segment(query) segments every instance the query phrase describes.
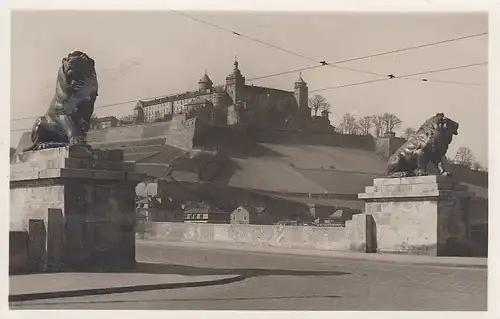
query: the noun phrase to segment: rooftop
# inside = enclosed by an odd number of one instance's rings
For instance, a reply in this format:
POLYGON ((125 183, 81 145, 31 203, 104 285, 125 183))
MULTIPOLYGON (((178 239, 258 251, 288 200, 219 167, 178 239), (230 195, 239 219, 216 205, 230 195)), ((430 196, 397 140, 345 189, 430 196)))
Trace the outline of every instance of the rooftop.
POLYGON ((205 98, 201 97, 199 97, 195 99, 187 104, 185 105, 192 105, 205 104, 210 103, 211 105, 211 102, 205 98))
POLYGON ((118 119, 114 116, 105 116, 107 117, 102 117, 96 118, 97 123, 98 122, 111 121, 118 121, 118 119))
POLYGON ((299 78, 296 83, 305 84, 306 84, 306 83, 302 77, 301 78, 301 73, 299 73, 299 78))
POLYGON ((197 90, 190 90, 192 91, 188 91, 181 93, 177 93, 166 96, 162 98, 157 98, 149 100, 142 100, 138 101, 142 107, 146 107, 175 101, 180 100, 197 97, 199 96, 206 95, 207 93, 203 91, 197 90))
POLYGON ((205 73, 203 77, 199 80, 199 83, 206 83, 213 84, 212 80, 209 77, 206 73, 205 73))
POLYGON ((279 89, 266 87, 250 85, 245 85, 245 89, 247 90, 263 93, 261 92, 268 93, 276 92, 283 93, 288 93, 293 94, 293 92, 279 89))

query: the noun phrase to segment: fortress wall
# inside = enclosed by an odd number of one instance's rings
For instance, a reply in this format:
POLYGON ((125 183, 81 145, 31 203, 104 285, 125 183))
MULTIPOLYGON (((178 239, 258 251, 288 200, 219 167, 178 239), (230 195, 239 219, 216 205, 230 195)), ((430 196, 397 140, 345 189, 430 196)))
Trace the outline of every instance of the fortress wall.
POLYGON ((379 155, 384 159, 387 160, 393 154, 397 151, 399 147, 405 143, 405 139, 404 138, 396 137, 389 137, 385 138, 379 138, 375 139, 376 143, 376 147, 375 152, 379 155))
POLYGON ((332 146, 340 146, 354 148, 358 148, 370 151, 374 151, 376 146, 375 144, 375 140, 372 136, 350 135, 346 135, 333 132, 305 132, 297 131, 275 130, 256 130, 254 129, 250 131, 251 136, 258 142, 293 144, 321 145, 332 146))
POLYGON ((166 144, 184 149, 191 149, 193 145, 193 140, 195 131, 196 123, 196 118, 193 118, 186 120, 184 116, 178 116, 174 118, 169 123, 168 129, 166 132, 166 144))
POLYGON ((117 127, 94 131, 89 132, 88 139, 89 143, 109 143, 136 140, 148 139, 161 137, 165 138, 165 144, 184 149, 188 149, 192 148, 192 141, 194 136, 196 119, 185 120, 183 115, 175 116, 170 122, 164 122, 117 127))
POLYGON ((115 127, 107 129, 106 135, 105 139, 108 141, 117 141, 128 140, 141 139, 144 128, 141 126, 125 126, 123 127, 115 127))

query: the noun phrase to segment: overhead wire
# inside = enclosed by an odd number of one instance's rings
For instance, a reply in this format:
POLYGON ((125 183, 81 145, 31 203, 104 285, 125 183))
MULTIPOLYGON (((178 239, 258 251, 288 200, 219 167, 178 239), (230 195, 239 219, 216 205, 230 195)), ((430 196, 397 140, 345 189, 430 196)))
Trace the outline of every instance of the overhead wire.
MULTIPOLYGON (((478 63, 472 63, 470 64, 451 67, 432 70, 412 73, 398 76, 394 75, 389 78, 378 79, 359 82, 322 88, 313 90, 309 90, 310 93, 323 91, 343 88, 362 85, 386 81, 399 78, 409 78, 413 76, 420 75, 431 74, 453 70, 467 68, 484 65, 488 64, 488 62, 480 62, 478 63)), ((123 102, 104 105, 95 108, 102 108, 117 105, 138 101, 136 100, 131 100, 129 101, 123 102)), ((11 129, 11 131, 27 131, 31 129, 11 129)), ((422 79, 413 79, 416 80, 426 82, 432 80, 422 79)), ((164 97, 165 95, 149 98, 150 99, 161 97, 164 97)), ((37 118, 38 116, 34 117, 28 117, 23 119, 37 118)), ((474 84, 473 82, 469 84, 474 84)))
MULTIPOLYGON (((482 85, 475 83, 470 83, 454 81, 448 81, 428 79, 415 79, 402 76, 395 77, 390 74, 386 75, 374 72, 338 66, 337 64, 361 60, 401 52, 407 51, 460 40, 476 37, 488 34, 488 32, 484 32, 471 35, 454 38, 393 50, 332 62, 320 61, 279 46, 257 39, 244 35, 243 34, 200 19, 179 11, 171 10, 181 15, 202 23, 247 39, 273 48, 284 52, 320 64, 312 66, 286 71, 253 78, 247 79, 248 82, 292 73, 320 68, 325 66, 329 66, 383 77, 382 79, 366 81, 352 84, 343 85, 339 87, 344 87, 371 83, 383 81, 391 79, 398 79, 431 82, 470 85, 482 85)), ((145 100, 158 98, 166 96, 165 94, 157 96, 101 105, 95 108, 103 108, 135 102, 139 100, 145 100)), ((26 117, 13 119, 10 121, 16 121, 33 119, 38 116, 26 117)), ((312 92, 319 90, 313 90, 312 92)))
MULTIPOLYGON (((309 90, 309 92, 316 92, 328 90, 337 89, 367 84, 379 82, 386 81, 394 79, 407 79, 413 76, 430 74, 447 71, 460 69, 473 67, 488 64, 488 62, 482 62, 478 63, 474 63, 465 65, 451 67, 432 70, 426 71, 407 74, 397 76, 392 74, 390 78, 378 79, 354 83, 341 85, 322 88, 313 90, 309 90)), ((419 81, 426 82, 431 80, 425 79, 413 79, 419 81)), ((473 82, 468 84, 474 84, 473 82)))
MULTIPOLYGON (((295 72, 317 68, 324 66, 328 66, 341 69, 383 77, 389 77, 389 75, 376 72, 357 69, 348 67, 340 66, 338 64, 361 60, 391 54, 427 47, 440 44, 472 38, 488 34, 488 32, 484 32, 450 39, 442 40, 430 43, 424 44, 398 49, 372 54, 359 57, 346 59, 333 62, 328 62, 325 60, 318 60, 282 47, 245 35, 240 32, 235 31, 198 18, 180 11, 172 10, 173 12, 198 22, 208 25, 251 41, 259 43, 292 55, 320 64, 316 66, 308 67, 301 69, 295 70, 295 72)), ((286 71, 271 75, 273 76, 291 73, 293 71, 286 71)), ((272 76, 270 75, 251 79, 247 81, 252 81, 272 76)))
POLYGON ((203 24, 211 26, 224 31, 246 39, 275 49, 295 56, 318 64, 321 66, 328 66, 340 69, 343 69, 355 72, 373 75, 380 76, 387 76, 382 74, 370 71, 361 70, 353 68, 340 66, 331 64, 323 60, 315 59, 282 47, 265 41, 248 36, 236 31, 222 27, 220 26, 206 21, 176 10, 171 10, 174 12, 203 24))
MULTIPOLYGON (((481 62, 463 66, 458 66, 442 69, 436 70, 431 72, 429 71, 417 73, 412 75, 400 76, 393 78, 400 79, 411 80, 423 82, 429 82, 444 83, 461 85, 465 85, 478 86, 482 85, 481 83, 450 81, 432 79, 422 78, 416 79, 407 77, 413 76, 433 73, 446 71, 458 69, 468 67, 478 66, 483 65, 488 63, 486 62, 481 62)), ((113 103, 101 105, 94 107, 97 109, 126 104, 136 102, 140 100, 149 100, 163 97, 167 96, 164 94, 162 95, 154 96, 113 103)), ((317 68, 321 66, 314 66, 312 67, 304 68, 287 71, 270 75, 254 78, 252 79, 261 79, 284 74, 294 73, 305 70, 317 68)), ((359 84, 364 84, 378 82, 392 79, 389 74, 389 77, 381 79, 359 82, 359 84)), ((11 119, 11 121, 18 121, 23 120, 34 119, 38 116, 33 116, 31 117, 25 117, 21 118, 11 119)), ((318 90, 313 90, 309 92, 317 91, 318 90)), ((348 84, 347 86, 353 86, 348 84)), ((357 83, 352 85, 358 85, 357 83)))

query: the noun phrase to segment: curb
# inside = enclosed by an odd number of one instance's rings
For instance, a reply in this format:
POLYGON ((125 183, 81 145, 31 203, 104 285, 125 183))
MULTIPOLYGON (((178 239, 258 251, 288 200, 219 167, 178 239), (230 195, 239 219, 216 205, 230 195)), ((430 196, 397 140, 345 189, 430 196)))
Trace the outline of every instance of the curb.
MULTIPOLYGON (((220 245, 214 244, 209 247, 206 245, 197 246, 198 242, 166 242, 154 240, 139 240, 136 244, 147 246, 170 246, 179 247, 186 246, 199 249, 206 250, 214 249, 219 250, 225 250, 246 251, 254 253, 270 255, 269 254, 291 255, 313 257, 320 257, 337 259, 354 260, 367 261, 390 264, 420 265, 425 266, 446 267, 461 268, 484 269, 488 268, 487 264, 476 264, 453 262, 442 262, 410 260, 383 259, 383 256, 389 256, 394 257, 402 254, 376 253, 367 253, 357 256, 340 255, 336 256, 327 253, 334 253, 333 251, 321 250, 310 250, 306 252, 296 250, 292 248, 274 249, 271 251, 266 251, 257 247, 252 247, 241 245, 234 245, 230 246, 226 245, 220 245), (380 256, 381 258, 376 258, 380 256)), ((434 257, 438 259, 441 257, 434 257)))
POLYGON ((181 283, 174 283, 152 284, 117 287, 98 288, 92 289, 83 289, 62 291, 35 293, 10 295, 8 297, 8 302, 13 302, 37 300, 48 299, 61 298, 76 297, 92 295, 99 295, 121 293, 145 291, 184 288, 188 288, 210 286, 227 284, 242 281, 247 278, 239 274, 228 278, 217 279, 213 280, 181 283))
MULTIPOLYGON (((438 263, 440 262, 420 262, 408 261, 386 260, 378 260, 374 258, 373 259, 369 258, 343 257, 331 257, 334 258, 339 258, 353 260, 362 260, 382 263, 397 264, 415 265, 416 266, 420 265, 422 266, 445 267, 462 268, 483 269, 487 269, 488 267, 487 265, 473 264, 445 263, 447 262, 438 263)), ((435 257, 438 258, 440 257, 435 257)))

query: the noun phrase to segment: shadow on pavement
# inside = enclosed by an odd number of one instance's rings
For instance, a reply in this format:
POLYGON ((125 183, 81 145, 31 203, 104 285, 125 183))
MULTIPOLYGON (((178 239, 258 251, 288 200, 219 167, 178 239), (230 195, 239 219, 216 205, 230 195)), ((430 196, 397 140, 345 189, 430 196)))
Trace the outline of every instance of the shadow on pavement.
POLYGON ((265 276, 332 276, 347 275, 351 273, 336 271, 306 271, 298 270, 276 269, 259 269, 237 268, 214 268, 191 266, 170 264, 148 263, 138 263, 135 272, 138 273, 166 274, 175 274, 189 276, 218 275, 240 275, 246 278, 265 276))
POLYGON ((70 290, 20 294, 12 295, 9 294, 8 299, 9 302, 24 301, 61 298, 76 297, 95 295, 99 295, 134 292, 171 289, 186 288, 222 285, 245 280, 245 277, 241 276, 235 276, 231 277, 204 281, 194 282, 162 283, 154 284, 143 284, 117 287, 95 288, 91 288, 70 290))
MULTIPOLYGON (((33 293, 14 295, 9 295, 9 302, 73 297, 131 292, 183 288, 209 286, 232 283, 254 277, 269 276, 337 276, 351 274, 346 272, 332 271, 309 271, 278 269, 236 269, 232 268, 228 269, 201 267, 181 265, 152 263, 138 263, 136 268, 128 271, 101 271, 104 273, 132 273, 155 274, 165 274, 191 276, 232 276, 228 278, 219 279, 202 282, 166 283, 151 284, 117 287, 81 289, 68 291, 60 291, 33 293)), ((79 273, 95 273, 98 271, 83 271, 79 273)))

